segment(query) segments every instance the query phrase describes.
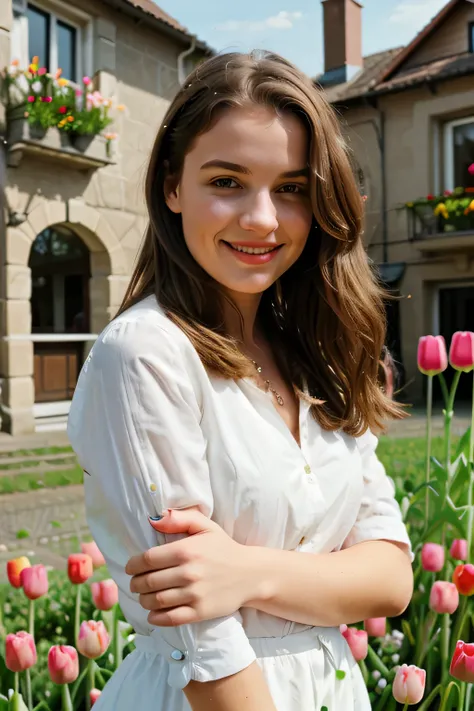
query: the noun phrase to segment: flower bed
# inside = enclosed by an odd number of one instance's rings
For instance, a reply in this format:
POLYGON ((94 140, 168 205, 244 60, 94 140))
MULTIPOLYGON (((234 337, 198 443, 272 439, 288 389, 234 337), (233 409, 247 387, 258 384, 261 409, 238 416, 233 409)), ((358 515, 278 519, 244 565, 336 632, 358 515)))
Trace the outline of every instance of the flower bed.
POLYGON ((413 219, 413 232, 415 237, 420 236, 458 232, 474 231, 474 188, 464 188, 460 187, 451 192, 447 191, 440 195, 431 195, 405 204, 406 208, 413 219))
MULTIPOLYGON (((474 378, 474 333, 458 333, 453 337, 449 358, 443 338, 430 336, 420 339, 418 365, 428 379, 426 454, 423 481, 415 482, 408 472, 397 471, 397 496, 412 540, 415 557, 414 592, 409 608, 399 619, 368 619, 362 625, 341 628, 366 681, 374 711, 393 711, 414 706, 420 711, 472 711, 474 676, 474 567, 473 562, 474 514, 474 430, 472 426, 454 445, 451 430, 456 392, 461 378, 474 378), (433 382, 439 376, 445 400, 445 434, 442 448, 432 449, 431 425, 433 382), (448 367, 448 360, 455 371, 452 386, 448 389, 443 373, 448 367)), ((0 711, 81 711, 94 703, 104 685, 125 656, 133 649, 133 631, 123 619, 117 604, 117 589, 112 581, 103 580, 103 560, 94 544, 84 544, 83 553, 69 556, 68 579, 53 570, 48 577, 43 565, 31 566, 26 558, 10 562, 8 569, 11 586, 0 605, 0 711)), ((337 679, 343 684, 344 672, 335 670, 337 679)))

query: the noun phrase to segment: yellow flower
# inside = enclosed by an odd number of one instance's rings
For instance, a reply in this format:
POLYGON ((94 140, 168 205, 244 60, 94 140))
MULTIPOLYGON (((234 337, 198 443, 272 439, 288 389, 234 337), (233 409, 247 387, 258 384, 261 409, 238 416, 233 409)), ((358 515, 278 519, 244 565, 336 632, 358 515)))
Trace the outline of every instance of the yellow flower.
POLYGON ((469 210, 474 212, 474 199, 473 199, 470 204, 469 206, 469 210))
POLYGON ((443 214, 443 216, 446 211, 447 213, 446 206, 444 203, 439 203, 435 209, 434 208, 434 212, 435 216, 440 216, 438 215, 443 214))
POLYGON ((38 64, 33 63, 29 65, 29 72, 33 74, 37 72, 38 68, 38 64))
POLYGON ((58 126, 63 128, 66 123, 66 119, 62 119, 59 123, 58 126))
POLYGON ((412 208, 413 207, 413 203, 412 202, 408 202, 407 205, 408 208, 412 208))
POLYGON ((59 78, 58 81, 58 85, 62 87, 64 87, 68 85, 68 80, 64 78, 59 78))

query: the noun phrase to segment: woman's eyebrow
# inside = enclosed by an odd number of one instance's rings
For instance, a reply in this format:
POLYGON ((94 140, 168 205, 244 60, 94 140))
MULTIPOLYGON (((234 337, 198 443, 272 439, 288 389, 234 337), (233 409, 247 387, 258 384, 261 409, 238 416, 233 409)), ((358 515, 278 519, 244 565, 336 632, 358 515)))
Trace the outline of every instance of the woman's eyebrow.
MULTIPOLYGON (((246 167, 232 162, 216 159, 205 163, 201 166, 201 170, 205 170, 211 168, 219 168, 229 170, 233 172, 250 175, 251 171, 246 167)), ((281 174, 280 178, 295 178, 302 177, 309 178, 309 169, 305 167, 300 169, 285 172, 281 174)))

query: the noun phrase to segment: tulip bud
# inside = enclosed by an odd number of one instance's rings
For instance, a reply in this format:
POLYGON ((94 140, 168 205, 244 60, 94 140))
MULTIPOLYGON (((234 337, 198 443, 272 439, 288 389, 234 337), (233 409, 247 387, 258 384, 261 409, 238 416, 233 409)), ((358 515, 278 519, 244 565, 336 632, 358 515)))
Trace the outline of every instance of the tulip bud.
POLYGON ((460 565, 455 568, 453 575, 453 581, 461 595, 468 596, 472 596, 474 593, 474 564, 466 564, 464 565, 460 565))
POLYGON ((358 629, 354 627, 342 629, 342 634, 348 644, 353 656, 356 661, 361 661, 365 659, 368 653, 368 635, 366 631, 358 629))
POLYGON ((460 681, 465 682, 470 684, 474 683, 474 643, 468 644, 462 641, 458 641, 455 649, 450 668, 450 674, 452 676, 460 681))
POLYGON ((411 705, 419 703, 423 697, 425 688, 426 678, 426 671, 413 665, 409 666, 403 664, 397 671, 395 679, 393 683, 393 695, 396 701, 402 704, 406 704, 411 705))
POLYGON ((429 336, 420 337, 418 349, 418 367, 421 372, 426 375, 431 376, 438 374, 446 370, 448 363, 448 359, 445 341, 442 336, 429 336))
POLYGON ((71 554, 68 558, 68 576, 72 584, 84 584, 93 574, 93 565, 92 558, 87 554, 82 553, 80 554, 71 554))
POLYGON ((463 539, 455 539, 451 545, 450 554, 452 558, 463 561, 467 559, 468 556, 467 545, 468 547, 467 540, 463 539))
POLYGON ((26 596, 31 600, 37 599, 47 594, 48 592, 48 578, 46 569, 44 565, 39 564, 30 567, 24 568, 21 573, 20 577, 22 586, 26 596))
POLYGON ((21 588, 21 571, 31 565, 29 560, 26 556, 21 556, 21 557, 7 561, 7 573, 8 579, 11 585, 16 588, 21 588))
POLYGON ((421 556, 422 567, 423 567, 425 571, 433 572, 437 572, 441 571, 444 565, 445 555, 444 547, 438 544, 432 543, 427 543, 423 545, 421 556))
POLYGON ((461 372, 471 372, 474 368, 474 332, 456 332, 453 336, 451 343, 449 359, 452 367, 461 372))
POLYGON ((102 692, 95 688, 90 690, 90 696, 91 708, 99 698, 102 692))
POLYGON ((94 568, 99 568, 105 565, 105 560, 97 545, 94 540, 90 542, 85 542, 81 543, 81 549, 82 553, 89 555, 91 557, 94 568))
POLYGON ((91 620, 82 623, 80 627, 79 636, 77 646, 80 653, 84 656, 90 659, 95 659, 103 655, 109 646, 110 640, 103 621, 98 622, 91 620))
POLYGON ((364 627, 368 635, 374 637, 381 637, 385 636, 386 632, 386 620, 385 616, 380 618, 371 618, 364 621, 364 627))
POLYGON ((34 639, 30 634, 24 631, 21 631, 16 634, 8 634, 6 638, 5 647, 5 663, 8 669, 13 672, 22 672, 32 667, 37 662, 37 654, 34 639))
POLYGON ((430 608, 435 612, 439 614, 453 614, 459 606, 459 594, 455 584, 453 583, 442 581, 438 581, 433 584, 430 594, 430 608))
POLYGON ((91 591, 94 604, 98 610, 107 611, 113 608, 118 602, 118 588, 116 584, 111 578, 100 582, 95 582, 91 584, 91 591))
POLYGON ((56 684, 69 684, 75 682, 79 674, 79 661, 77 652, 74 647, 65 645, 57 645, 50 648, 48 655, 48 668, 51 680, 56 684))

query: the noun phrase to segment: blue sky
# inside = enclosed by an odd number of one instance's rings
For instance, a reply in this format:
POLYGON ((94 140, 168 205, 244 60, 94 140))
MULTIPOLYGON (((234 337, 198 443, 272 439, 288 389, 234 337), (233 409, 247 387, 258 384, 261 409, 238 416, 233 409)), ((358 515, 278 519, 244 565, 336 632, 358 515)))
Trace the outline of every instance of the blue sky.
MULTIPOLYGON (((244 52, 254 48, 276 50, 311 75, 319 74, 323 65, 322 24, 322 9, 320 0, 240 0, 236 2, 228 0, 157 0, 160 6, 218 51, 234 49, 244 52)), ((448 0, 365 0, 363 16, 363 54, 368 54, 408 43, 418 31, 420 31, 448 0)))

